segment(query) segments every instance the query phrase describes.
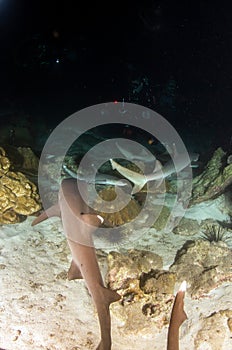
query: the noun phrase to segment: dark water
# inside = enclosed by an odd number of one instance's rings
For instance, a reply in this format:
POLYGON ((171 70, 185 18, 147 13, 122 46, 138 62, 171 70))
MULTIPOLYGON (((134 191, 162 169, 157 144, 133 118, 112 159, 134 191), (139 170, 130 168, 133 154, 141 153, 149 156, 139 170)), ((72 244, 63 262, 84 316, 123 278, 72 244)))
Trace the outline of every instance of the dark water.
MULTIPOLYGON (((170 1, 160 2, 149 1, 145 3, 125 1, 122 7, 119 3, 111 13, 100 3, 89 10, 87 5, 82 4, 77 14, 72 8, 72 4, 58 5, 55 1, 30 4, 25 1, 18 1, 15 7, 3 6, 0 14, 3 18, 0 39, 2 54, 0 60, 1 85, 0 114, 0 142, 23 146, 30 146, 39 154, 52 130, 62 121, 73 113, 92 105, 116 100, 135 103, 148 107, 158 112, 174 126, 190 150, 198 152, 206 159, 219 145, 228 150, 232 133, 231 112, 231 96, 232 86, 230 63, 232 58, 231 23, 228 9, 218 3, 210 5, 194 1, 194 5, 176 4, 170 1)), ((124 125, 120 128, 108 130, 111 137, 125 134, 124 125)), ((95 136, 102 137, 106 130, 95 130, 95 136)), ((136 138, 140 132, 134 132, 136 138)), ((87 136, 86 143, 91 142, 87 136)), ((143 139, 149 139, 146 134, 143 139)), ((131 137, 129 130, 127 136, 131 137)))

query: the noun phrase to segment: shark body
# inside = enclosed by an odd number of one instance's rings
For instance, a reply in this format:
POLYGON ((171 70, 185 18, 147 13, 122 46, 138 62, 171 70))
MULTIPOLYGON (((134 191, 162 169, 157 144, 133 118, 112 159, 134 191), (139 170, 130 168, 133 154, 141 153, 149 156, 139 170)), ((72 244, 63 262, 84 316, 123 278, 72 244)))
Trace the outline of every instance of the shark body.
MULTIPOLYGON (((95 248, 92 244, 92 233, 102 224, 102 218, 98 215, 89 212, 89 208, 83 200, 79 192, 75 179, 66 179, 62 181, 59 196, 59 202, 41 214, 32 223, 32 227, 52 216, 61 216, 63 226, 72 255, 73 259, 68 274, 69 280, 83 278, 92 297, 97 310, 100 327, 101 337, 101 341, 95 350, 111 350, 111 323, 109 306, 112 303, 119 300, 120 296, 117 292, 107 289, 104 284, 97 260, 95 248)), ((168 341, 167 350, 179 349, 179 328, 187 317, 183 307, 183 302, 186 286, 180 288, 179 292, 177 293, 172 311, 168 334, 168 341)), ((85 182, 83 186, 87 185, 85 182)))
MULTIPOLYGON (((92 297, 97 310, 101 335, 101 340, 96 350, 111 350, 111 323, 109 307, 111 303, 120 299, 119 294, 114 291, 110 290, 105 287, 97 260, 96 253, 92 240, 92 234, 102 223, 103 219, 98 215, 89 212, 89 208, 83 200, 77 186, 76 179, 67 179, 62 181, 59 196, 59 202, 38 217, 32 222, 32 226, 52 216, 61 216, 62 223, 72 255, 72 262, 68 274, 69 281, 76 278, 83 278, 92 297)), ((83 187, 88 185, 83 182, 83 187)))
POLYGON ((117 142, 116 141, 116 146, 118 149, 126 159, 132 160, 143 161, 150 162, 154 162, 154 155, 147 151, 143 150, 138 154, 134 154, 125 148, 124 148, 117 142))
POLYGON ((111 186, 115 185, 120 186, 125 186, 129 183, 124 179, 122 179, 106 174, 102 174, 98 173, 97 172, 96 177, 89 177, 85 175, 78 173, 75 172, 71 170, 65 165, 63 165, 63 170, 69 175, 73 178, 89 183, 93 183, 97 185, 107 185, 111 186))
POLYGON ((188 157, 184 157, 178 154, 175 158, 175 166, 172 161, 168 161, 163 167, 157 159, 156 164, 154 171, 151 173, 146 175, 135 172, 122 166, 118 163, 112 159, 110 159, 111 165, 113 169, 118 171, 123 177, 131 181, 134 185, 132 192, 134 194, 140 191, 148 181, 163 181, 167 177, 186 168, 192 162, 188 157))

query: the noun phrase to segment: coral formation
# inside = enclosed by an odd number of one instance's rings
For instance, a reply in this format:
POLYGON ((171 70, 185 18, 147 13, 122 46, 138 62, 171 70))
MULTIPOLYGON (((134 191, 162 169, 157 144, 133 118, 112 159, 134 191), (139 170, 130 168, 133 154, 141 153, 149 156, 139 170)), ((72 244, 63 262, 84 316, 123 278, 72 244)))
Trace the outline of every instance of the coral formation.
POLYGON ((198 233, 200 229, 200 225, 197 220, 195 220, 183 217, 177 226, 173 229, 173 233, 180 235, 191 236, 192 236, 198 233))
POLYGON ((22 158, 22 162, 21 166, 20 166, 24 173, 26 171, 34 173, 38 171, 39 161, 38 156, 37 158, 31 149, 32 148, 26 147, 18 147, 17 150, 19 154, 20 154, 22 158))
MULTIPOLYGON (((186 280, 188 285, 188 292, 192 299, 197 299, 207 296, 210 291, 226 282, 232 281, 231 268, 232 252, 224 242, 211 242, 204 240, 187 241, 177 253, 174 262, 168 270, 162 270, 163 265, 161 257, 149 251, 130 250, 126 253, 112 252, 108 253, 108 267, 107 282, 110 288, 118 291, 122 296, 122 300, 121 304, 113 305, 112 311, 124 324, 124 331, 129 333, 132 332, 142 332, 149 328, 152 322, 159 329, 166 325, 170 317, 170 312, 172 304, 175 284, 186 280)), ((231 315, 226 315, 228 328, 231 328, 231 315)))
POLYGON ((24 174, 18 171, 13 171, 10 169, 14 167, 2 146, 0 149, 0 223, 14 223, 22 221, 25 217, 34 213, 41 209, 40 198, 37 189, 36 185, 29 180, 24 174))
MULTIPOLYGON (((128 204, 127 206, 122 205, 124 209, 110 213, 99 212, 100 215, 104 218, 106 225, 112 227, 119 226, 131 221, 132 219, 136 218, 139 213, 141 209, 140 205, 138 203, 135 199, 132 198, 128 204)), ((115 187, 111 187, 107 186, 99 192, 99 197, 100 197, 105 201, 112 201, 115 199, 116 195, 114 188, 115 187)), ((98 203, 96 200, 96 204, 98 203)))
POLYGON ((1 147, 0 148, 0 176, 1 176, 7 173, 9 170, 11 163, 10 165, 10 160, 7 158, 5 150, 1 147))
POLYGON ((217 312, 214 312, 206 318, 201 321, 201 327, 198 331, 194 340, 194 349, 199 350, 203 347, 211 345, 212 350, 222 349, 225 338, 229 328, 231 333, 230 324, 229 326, 232 315, 232 310, 221 310, 217 312))
POLYGON ((173 293, 176 277, 175 279, 175 274, 168 271, 163 271, 151 269, 148 273, 142 273, 140 277, 140 287, 143 292, 147 294, 155 293, 158 294, 171 294, 173 293))
POLYGON ((128 288, 131 281, 139 278, 140 274, 143 272, 149 272, 153 268, 159 269, 163 267, 162 258, 158 255, 149 251, 137 250, 129 250, 126 254, 122 254, 118 252, 113 251, 108 254, 108 268, 107 283, 111 289, 123 289, 128 288))
POLYGON ((168 323, 171 307, 175 282, 175 274, 171 272, 162 270, 163 263, 162 258, 158 255, 149 251, 131 250, 124 254, 116 252, 112 252, 108 254, 108 270, 107 281, 108 285, 111 289, 116 290, 122 295, 122 299, 121 304, 116 305, 112 305, 112 312, 125 323, 125 331, 133 332, 141 331, 149 327, 153 320, 157 328, 161 328, 168 323))
POLYGON ((232 257, 232 250, 223 242, 213 242, 211 243, 207 240, 198 240, 196 241, 187 241, 177 253, 174 262, 170 268, 169 271, 176 274, 177 281, 181 282, 184 278, 187 281, 189 286, 188 291, 192 297, 197 298, 208 293, 212 289, 218 286, 224 281, 232 281, 231 265, 232 257))
POLYGON ((226 153, 219 147, 214 153, 212 157, 206 166, 205 170, 198 176, 193 180, 193 184, 192 197, 190 203, 194 204, 209 200, 209 199, 213 199, 217 197, 222 194, 225 190, 232 182, 232 164, 228 165, 225 159, 226 153))

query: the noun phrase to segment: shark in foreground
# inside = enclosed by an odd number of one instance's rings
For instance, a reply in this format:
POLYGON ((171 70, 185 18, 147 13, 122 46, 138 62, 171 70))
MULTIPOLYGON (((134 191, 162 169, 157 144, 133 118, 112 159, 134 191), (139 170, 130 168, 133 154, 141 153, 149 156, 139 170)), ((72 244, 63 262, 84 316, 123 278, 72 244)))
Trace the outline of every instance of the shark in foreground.
MULTIPOLYGON (((32 222, 32 226, 52 216, 61 216, 62 223, 72 255, 72 262, 68 274, 69 280, 83 278, 92 297, 97 311, 100 326, 101 340, 96 350, 111 350, 111 323, 109 307, 111 303, 118 301, 121 297, 118 293, 105 287, 97 260, 96 253, 92 240, 92 233, 102 224, 103 220, 101 216, 89 212, 89 208, 83 200, 80 193, 75 179, 66 179, 62 181, 59 196, 59 203, 45 211, 32 222)), ((88 187, 86 183, 82 181, 82 186, 88 187)))
POLYGON ((147 182, 152 181, 157 181, 161 182, 167 177, 184 169, 191 164, 191 159, 187 157, 183 157, 182 155, 177 155, 174 160, 175 160, 175 166, 172 160, 168 161, 163 167, 157 159, 155 168, 153 172, 147 175, 141 174, 133 171, 121 165, 112 159, 109 159, 113 170, 117 170, 123 177, 131 181, 134 185, 133 189, 131 194, 134 194, 140 191, 144 187, 147 182))
MULTIPOLYGON (((121 299, 121 296, 115 291, 110 290, 105 287, 97 260, 96 253, 92 239, 93 232, 101 225, 103 221, 102 217, 90 212, 89 208, 82 198, 77 186, 76 179, 66 179, 62 181, 59 196, 59 202, 41 214, 32 222, 32 227, 52 216, 60 216, 62 221, 63 226, 72 255, 72 262, 68 274, 68 280, 83 278, 92 297, 97 311, 100 326, 101 340, 96 350, 111 350, 111 321, 109 308, 110 304, 121 299)), ((183 301, 186 288, 186 282, 180 289, 175 298, 168 333, 168 337, 167 350, 179 350, 179 329, 181 325, 187 317, 184 311, 183 305, 183 301)), ((87 187, 87 183, 82 182, 82 186, 87 187)))

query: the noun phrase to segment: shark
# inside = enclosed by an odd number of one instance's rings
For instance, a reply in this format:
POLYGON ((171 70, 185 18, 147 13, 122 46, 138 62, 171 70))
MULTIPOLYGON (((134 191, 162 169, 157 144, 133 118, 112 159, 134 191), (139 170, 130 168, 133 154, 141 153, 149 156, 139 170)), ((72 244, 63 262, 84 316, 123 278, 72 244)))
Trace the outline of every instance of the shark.
POLYGON ((117 177, 107 174, 96 173, 96 177, 86 175, 75 172, 70 169, 65 165, 62 166, 62 167, 65 173, 66 173, 73 178, 79 180, 84 181, 88 183, 93 183, 97 185, 119 186, 126 186, 128 185, 128 181, 124 179, 121 179, 117 177))
POLYGON ((135 172, 121 165, 112 159, 109 159, 113 170, 117 170, 123 177, 127 179, 134 184, 133 188, 131 193, 132 195, 138 192, 145 186, 147 182, 152 181, 162 181, 166 178, 175 173, 179 172, 184 169, 191 164, 191 159, 187 157, 184 157, 180 154, 175 156, 175 166, 172 160, 168 161, 163 167, 157 159, 154 171, 151 173, 146 175, 135 172))
MULTIPOLYGON (((147 148, 146 152, 144 148, 138 153, 139 152, 133 152, 133 153, 128 149, 121 146, 116 140, 115 144, 118 149, 125 158, 126 159, 133 161, 141 161, 147 163, 153 163, 156 158, 156 156, 150 152, 147 148)), ((159 155, 162 157, 166 157, 164 156, 171 155, 174 157, 178 154, 175 143, 170 146, 170 145, 166 143, 162 143, 166 150, 163 154, 159 155)), ((189 155, 191 159, 191 167, 198 167, 198 165, 199 153, 193 152, 189 152, 189 155)))
MULTIPOLYGON (((96 252, 93 244, 92 237, 93 232, 103 223, 103 218, 91 211, 87 204, 83 200, 75 179, 64 179, 61 184, 59 195, 59 201, 48 209, 43 211, 40 215, 33 220, 32 227, 53 216, 57 216, 61 217, 64 230, 72 256, 72 261, 68 273, 68 280, 79 279, 84 279, 90 294, 96 307, 99 321, 101 338, 96 350, 110 350, 112 345, 111 334, 111 329, 110 304, 120 300, 121 296, 116 292, 105 287, 97 259, 96 252)), ((183 301, 186 288, 185 280, 181 285, 174 302, 168 332, 167 350, 175 350, 179 348, 179 328, 187 317, 183 307, 183 301)), ((85 187, 84 190, 87 190, 87 182, 81 182, 81 185, 85 187)))
MULTIPOLYGON (((110 350, 112 341, 111 338, 111 329, 110 304, 121 299, 121 296, 116 292, 105 287, 97 259, 96 252, 92 238, 94 232, 103 222, 103 218, 91 211, 87 204, 83 200, 75 179, 64 179, 61 183, 58 203, 43 212, 32 222, 32 227, 52 216, 60 216, 62 224, 72 256, 72 261, 68 273, 68 280, 79 279, 84 279, 86 285, 95 305, 97 311, 100 329, 101 339, 99 344, 95 350, 110 350)), ((81 181, 82 190, 87 191, 87 182, 81 181)))
POLYGON ((116 146, 118 149, 126 159, 132 160, 143 161, 150 162, 154 162, 154 155, 149 152, 144 150, 144 149, 138 154, 134 154, 125 148, 124 148, 117 142, 115 142, 116 146))

